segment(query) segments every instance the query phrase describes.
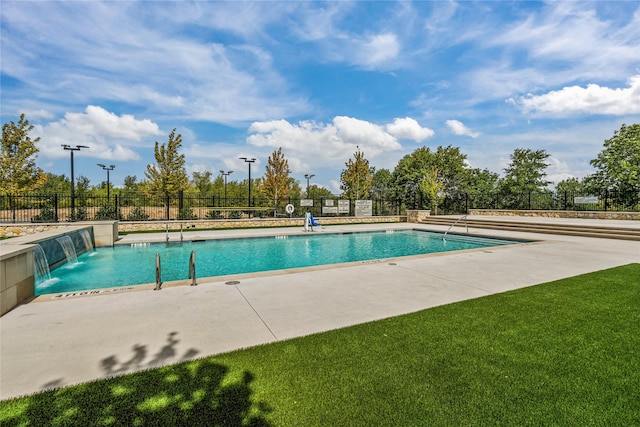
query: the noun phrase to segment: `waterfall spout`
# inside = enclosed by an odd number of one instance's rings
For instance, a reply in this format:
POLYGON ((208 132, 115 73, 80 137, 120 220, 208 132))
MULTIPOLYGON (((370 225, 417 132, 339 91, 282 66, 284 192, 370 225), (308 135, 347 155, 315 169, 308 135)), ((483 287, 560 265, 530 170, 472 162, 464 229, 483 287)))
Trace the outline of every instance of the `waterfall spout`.
POLYGON ((62 247, 67 259, 67 263, 75 264, 78 262, 75 247, 71 239, 68 235, 65 235, 60 237, 56 238, 56 240, 62 247))
POLYGON ((85 229, 80 231, 80 234, 83 240, 85 245, 85 250, 88 252, 92 252, 94 249, 94 247, 89 231, 85 229))
POLYGON ((35 282, 38 283, 51 279, 51 276, 48 261, 45 253, 42 247, 38 245, 33 252, 34 256, 34 268, 35 282))

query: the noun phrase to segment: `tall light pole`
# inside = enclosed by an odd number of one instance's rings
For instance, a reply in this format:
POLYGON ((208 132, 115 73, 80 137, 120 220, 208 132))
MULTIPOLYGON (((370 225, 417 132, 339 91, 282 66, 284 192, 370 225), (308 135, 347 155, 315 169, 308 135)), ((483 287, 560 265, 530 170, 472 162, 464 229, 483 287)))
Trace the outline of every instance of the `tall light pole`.
POLYGON ((74 171, 74 152, 79 151, 83 148, 89 148, 88 146, 78 145, 72 147, 72 146, 65 144, 61 144, 64 150, 70 151, 71 175, 71 215, 70 217, 72 221, 75 216, 75 192, 74 171))
POLYGON ((248 198, 248 207, 251 207, 251 164, 255 162, 256 160, 255 158, 239 157, 239 159, 241 159, 248 163, 248 193, 249 191, 248 198))
POLYGON ((307 198, 309 198, 309 182, 311 178, 315 176, 314 174, 306 174, 304 175, 307 181, 307 198))
POLYGON ((108 201, 110 201, 110 186, 109 181, 110 183, 109 177, 110 171, 114 170, 115 166, 116 165, 111 165, 108 167, 103 164, 98 164, 96 165, 102 168, 102 169, 107 171, 107 189, 108 201))
POLYGON ((225 176, 224 177, 224 205, 226 208, 227 204, 227 176, 228 176, 234 172, 235 171, 228 171, 226 172, 222 170, 220 170, 221 175, 225 176))

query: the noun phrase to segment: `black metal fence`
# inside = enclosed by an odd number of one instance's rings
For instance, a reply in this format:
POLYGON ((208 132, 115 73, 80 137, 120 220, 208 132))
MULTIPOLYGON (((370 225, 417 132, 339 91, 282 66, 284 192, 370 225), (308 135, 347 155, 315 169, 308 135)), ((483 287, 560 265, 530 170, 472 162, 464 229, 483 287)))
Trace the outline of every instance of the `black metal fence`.
MULTIPOLYGON (((121 192, 110 197, 80 194, 75 196, 74 211, 71 210, 71 196, 67 194, 34 194, 11 196, 0 196, 0 222, 56 222, 115 219, 126 221, 180 220, 267 217, 303 217, 305 212, 310 212, 315 216, 352 216, 356 214, 356 201, 342 199, 338 196, 312 199, 287 198, 274 205, 274 200, 263 198, 252 198, 250 204, 247 198, 225 198, 214 195, 206 196, 181 194, 171 197, 150 196, 142 193, 131 193, 121 192), (288 213, 285 207, 290 204, 295 208, 292 214, 288 213)), ((546 191, 521 194, 509 194, 497 192, 483 193, 462 193, 455 197, 444 197, 437 206, 438 214, 465 214, 471 209, 559 210, 640 212, 640 193, 636 191, 623 192, 606 190, 590 194, 546 191)), ((407 209, 430 209, 436 212, 436 208, 419 196, 406 200, 392 197, 386 198, 379 197, 371 200, 371 214, 375 216, 405 214, 407 209)))
POLYGON ((600 191, 588 193, 561 191, 557 192, 551 191, 520 193, 516 194, 510 193, 494 192, 483 194, 462 194, 457 197, 445 197, 441 204, 439 213, 444 214, 466 213, 471 209, 497 209, 520 210, 561 210, 584 211, 616 212, 640 212, 640 191, 614 191, 605 189, 600 191))
MULTIPOLYGON (((72 212, 71 196, 67 194, 34 194, 11 196, 0 196, 0 222, 56 222, 117 219, 123 221, 219 219, 232 219, 262 217, 303 217, 305 212, 310 212, 315 216, 349 216, 355 214, 355 201, 338 202, 340 196, 314 199, 286 198, 275 205, 273 199, 259 198, 252 198, 249 204, 248 198, 223 198, 215 195, 205 196, 180 193, 173 197, 151 196, 140 193, 121 193, 112 196, 76 195, 72 212), (289 214, 286 209, 286 205, 292 205, 294 210, 289 214)), ((371 214, 376 216, 400 214, 401 205, 394 200, 378 198, 371 201, 371 214)))

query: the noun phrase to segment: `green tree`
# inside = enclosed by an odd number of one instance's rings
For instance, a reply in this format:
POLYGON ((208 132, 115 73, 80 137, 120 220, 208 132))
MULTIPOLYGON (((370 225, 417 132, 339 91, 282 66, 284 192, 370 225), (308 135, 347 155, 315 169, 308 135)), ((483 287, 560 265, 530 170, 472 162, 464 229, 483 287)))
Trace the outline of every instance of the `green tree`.
POLYGON ((465 186, 465 192, 467 193, 470 207, 483 208, 489 208, 494 206, 499 180, 499 176, 498 174, 487 169, 472 168, 468 170, 467 180, 465 186))
POLYGON ((346 167, 341 174, 341 183, 340 188, 346 198, 355 200, 368 198, 372 185, 373 176, 375 169, 369 166, 369 161, 365 158, 364 153, 358 146, 353 159, 349 159, 345 165, 346 167))
POLYGON ((463 199, 468 172, 466 164, 466 155, 460 152, 460 148, 449 146, 445 147, 439 146, 435 152, 426 147, 418 148, 412 153, 403 157, 398 163, 393 172, 393 180, 399 197, 406 206, 411 206, 422 209, 421 203, 428 201, 432 203, 436 201, 425 193, 429 186, 424 182, 429 179, 432 184, 440 186, 439 194, 452 200, 463 199), (432 175, 435 169, 437 173, 437 179, 432 175))
POLYGON ((600 189, 608 188, 622 192, 640 191, 640 123, 627 126, 623 123, 620 130, 614 131, 614 136, 604 142, 604 149, 589 163, 598 170, 588 178, 588 182, 591 187, 596 187, 600 189))
POLYGON ((289 176, 291 172, 288 165, 288 161, 284 156, 281 147, 269 156, 265 170, 265 174, 260 181, 258 188, 260 193, 273 201, 274 215, 275 217, 280 203, 288 197, 290 190, 289 176))
POLYGON ((505 207, 515 209, 523 209, 529 207, 528 201, 533 193, 544 193, 545 189, 551 182, 546 180, 546 169, 549 165, 546 162, 550 155, 544 150, 537 150, 516 148, 510 157, 510 163, 504 170, 506 175, 501 181, 499 186, 505 207))
POLYGON ((40 141, 39 137, 32 140, 29 134, 34 128, 22 113, 17 124, 13 122, 3 124, 0 157, 0 193, 13 195, 34 190, 46 180, 46 176, 42 169, 37 166, 35 162, 39 150, 35 144, 40 141))
POLYGON ((123 190, 127 192, 134 192, 139 190, 139 185, 140 185, 137 181, 137 176, 133 175, 133 176, 129 175, 124 178, 123 185, 123 190))
POLYGON ((393 194, 393 177, 391 173, 388 169, 382 168, 375 171, 372 178, 372 187, 371 192, 377 197, 385 199, 390 199, 393 194))
POLYGON ((64 193, 70 193, 71 186, 70 179, 63 174, 62 175, 58 175, 51 173, 45 173, 45 178, 41 185, 36 189, 40 192, 45 194, 64 193))
POLYGON ((155 142, 154 155, 157 164, 148 164, 145 173, 147 180, 145 187, 146 191, 152 194, 161 195, 166 199, 185 189, 188 185, 188 180, 184 165, 185 163, 185 156, 179 153, 182 143, 182 138, 181 134, 175 134, 176 129, 174 128, 169 136, 167 144, 159 144, 158 141, 155 142))
POLYGON ((434 214, 437 215, 437 209, 443 197, 443 192, 444 184, 441 176, 437 168, 432 166, 429 170, 427 170, 419 184, 419 189, 426 197, 430 205, 434 210, 434 214))
POLYGON ((214 189, 214 185, 211 179, 213 174, 209 171, 205 171, 203 172, 193 172, 192 179, 192 183, 193 185, 200 195, 207 195, 212 193, 214 189))
POLYGON ((565 179, 561 181, 556 184, 556 193, 563 193, 565 192, 571 195, 578 195, 581 193, 585 192, 585 186, 583 181, 578 179, 574 177, 570 177, 572 178, 565 179))

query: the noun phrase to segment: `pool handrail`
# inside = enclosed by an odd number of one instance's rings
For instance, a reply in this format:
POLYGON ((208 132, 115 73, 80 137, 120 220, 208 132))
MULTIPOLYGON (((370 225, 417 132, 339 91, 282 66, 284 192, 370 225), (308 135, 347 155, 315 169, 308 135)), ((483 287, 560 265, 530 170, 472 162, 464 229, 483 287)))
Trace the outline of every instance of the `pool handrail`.
POLYGON ((153 290, 161 290, 162 281, 161 280, 161 267, 160 254, 156 252, 156 286, 153 290))
POLYGON ((466 214, 459 218, 451 225, 449 227, 445 232, 443 236, 443 241, 445 241, 446 236, 449 231, 460 221, 464 219, 465 221, 466 230, 467 234, 469 232, 468 227, 467 218, 468 214, 467 216, 466 214))
POLYGON ((190 257, 189 266, 188 278, 192 280, 191 285, 191 286, 195 286, 197 285, 196 278, 196 267, 195 263, 196 255, 196 251, 192 250, 190 257))

